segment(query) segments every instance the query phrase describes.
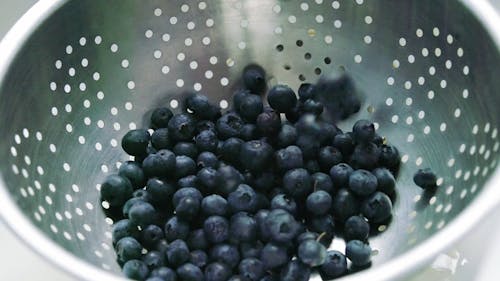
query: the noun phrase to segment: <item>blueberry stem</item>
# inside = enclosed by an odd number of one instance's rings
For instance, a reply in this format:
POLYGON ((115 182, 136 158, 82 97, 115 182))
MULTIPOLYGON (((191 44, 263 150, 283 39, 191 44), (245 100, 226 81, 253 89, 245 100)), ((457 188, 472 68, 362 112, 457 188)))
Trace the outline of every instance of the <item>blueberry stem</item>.
POLYGON ((327 233, 325 232, 323 232, 317 237, 316 242, 319 242, 325 237, 327 233))

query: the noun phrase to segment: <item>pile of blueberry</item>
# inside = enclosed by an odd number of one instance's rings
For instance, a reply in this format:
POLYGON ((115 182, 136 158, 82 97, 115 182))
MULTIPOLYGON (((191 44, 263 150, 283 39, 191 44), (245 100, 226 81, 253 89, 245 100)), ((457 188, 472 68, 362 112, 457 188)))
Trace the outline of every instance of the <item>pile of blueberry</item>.
MULTIPOLYGON (((141 129, 129 131, 122 139, 122 148, 135 159, 122 164, 117 175, 109 176, 101 187, 101 198, 108 206, 105 211, 114 219, 113 240, 118 262, 122 266, 124 274, 131 279, 153 281, 227 281, 307 281, 313 272, 318 272, 325 281, 371 265, 371 249, 367 241, 372 229, 390 222, 395 191, 395 179, 400 163, 398 150, 375 132, 374 124, 366 120, 358 120, 348 133, 322 118, 324 104, 316 98, 320 93, 316 84, 302 84, 296 93, 286 85, 277 85, 267 91, 265 73, 259 67, 250 67, 243 74, 244 89, 234 93, 232 109, 224 113, 201 94, 190 94, 184 99, 182 113, 174 114, 168 108, 158 108, 151 114, 151 130, 141 129), (345 252, 327 250, 334 236, 343 237, 346 242, 345 252)), ((343 109, 351 114, 359 109, 359 104, 339 100, 339 104, 352 104, 358 108, 343 109)), ((344 89, 340 84, 325 89, 344 89)), ((338 79, 330 83, 344 83, 338 79)))

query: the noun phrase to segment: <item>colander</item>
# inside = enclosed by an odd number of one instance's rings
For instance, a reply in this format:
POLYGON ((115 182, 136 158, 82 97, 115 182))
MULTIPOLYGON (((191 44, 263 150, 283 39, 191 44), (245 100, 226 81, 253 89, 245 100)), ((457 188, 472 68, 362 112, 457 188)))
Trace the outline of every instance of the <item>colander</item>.
MULTIPOLYGON (((500 201, 499 139, 500 103, 500 18, 484 0, 408 0, 402 1, 380 0, 204 0, 117 0, 97 1, 41 0, 11 30, 0 45, 0 116, 1 122, 0 159, 0 215, 15 233, 41 255, 82 280, 122 280, 111 242, 111 219, 104 216, 99 198, 100 183, 128 158, 120 149, 120 138, 130 129, 147 126, 150 110, 162 104, 179 111, 180 94, 186 90, 205 93, 223 108, 227 108, 242 69, 249 63, 259 63, 270 75, 269 84, 285 83, 295 88, 302 82, 315 82, 321 75, 343 66, 366 97, 361 112, 352 119, 366 118, 374 121, 379 132, 400 149, 402 160, 394 218, 390 225, 378 227, 380 234, 370 240, 375 255, 370 269, 348 276, 345 280, 384 280, 409 277, 466 234, 500 201), (422 167, 430 167, 439 175, 437 192, 424 193, 412 183, 413 172, 422 167)), ((348 119, 339 126, 347 130, 353 123, 348 119)), ((334 240, 333 247, 343 242, 334 240)))

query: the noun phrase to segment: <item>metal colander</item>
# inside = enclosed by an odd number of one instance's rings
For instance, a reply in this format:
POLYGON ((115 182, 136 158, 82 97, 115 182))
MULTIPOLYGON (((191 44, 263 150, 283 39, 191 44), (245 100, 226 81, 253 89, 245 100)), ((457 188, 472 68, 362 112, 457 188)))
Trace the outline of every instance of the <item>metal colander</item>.
MULTIPOLYGON (((403 163, 399 179, 399 194, 392 224, 378 228, 383 233, 369 240, 376 254, 371 269, 352 275, 346 279, 378 280, 409 276, 469 231, 499 200, 500 171, 497 167, 499 158, 500 46, 499 17, 487 3, 481 0, 444 1, 422 0, 391 1, 387 0, 223 0, 211 1, 121 0, 93 1, 41 0, 25 15, 5 38, 0 47, 0 117, 2 121, 0 147, 0 206, 2 217, 15 232, 38 252, 77 277, 89 280, 119 280, 120 271, 111 242, 111 219, 105 217, 100 205, 98 185, 128 157, 120 149, 120 140, 127 130, 146 126, 150 109, 163 104, 177 110, 181 91, 201 91, 227 109, 241 70, 249 63, 261 64, 271 76, 269 84, 285 83, 295 88, 304 81, 315 82, 321 74, 344 66, 367 98, 357 118, 373 119, 379 131, 401 150, 403 163), (425 194, 412 183, 412 174, 421 167, 431 167, 439 176, 437 193, 425 194)), ((339 125, 346 130, 352 124, 347 121, 339 125)))

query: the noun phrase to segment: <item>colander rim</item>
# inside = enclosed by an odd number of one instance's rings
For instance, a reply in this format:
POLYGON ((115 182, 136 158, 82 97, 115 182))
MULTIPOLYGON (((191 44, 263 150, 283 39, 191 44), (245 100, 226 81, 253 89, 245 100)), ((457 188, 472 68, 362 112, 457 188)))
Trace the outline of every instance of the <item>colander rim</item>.
MULTIPOLYGON (((495 191, 494 185, 500 183, 500 166, 494 172, 476 198, 454 219, 446 226, 428 239, 402 254, 376 267, 343 278, 344 281, 379 280, 389 280, 398 279, 416 270, 450 246, 472 229, 478 222, 500 202, 500 194, 495 191)), ((54 242, 33 225, 17 206, 7 189, 2 175, 0 175, 0 218, 13 233, 25 244, 40 256, 70 275, 81 280, 104 280, 117 281, 126 279, 99 268, 73 255, 54 242)), ((12 62, 20 48, 42 22, 50 16, 69 0, 40 0, 31 7, 15 24, 0 43, 0 88, 12 62)), ((463 5, 470 10, 496 44, 498 50, 500 50, 500 27, 496 26, 500 18, 494 7, 485 0, 459 0, 463 5)))

